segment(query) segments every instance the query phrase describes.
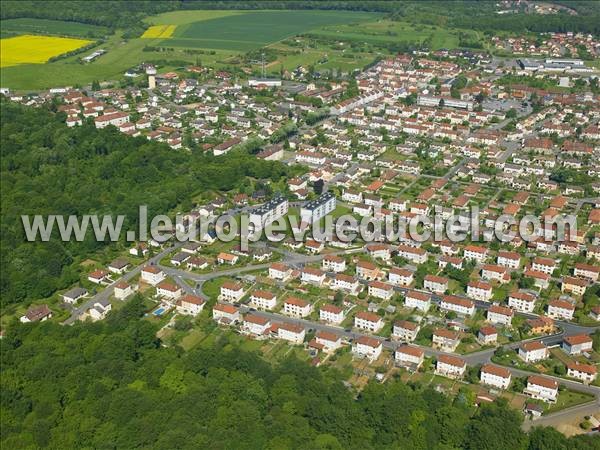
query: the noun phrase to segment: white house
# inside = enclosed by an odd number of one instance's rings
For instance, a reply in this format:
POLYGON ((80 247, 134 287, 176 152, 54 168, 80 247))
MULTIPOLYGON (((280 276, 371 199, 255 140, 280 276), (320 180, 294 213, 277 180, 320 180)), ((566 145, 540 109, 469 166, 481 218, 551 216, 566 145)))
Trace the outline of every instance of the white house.
POLYGON ((177 312, 181 314, 195 316, 199 314, 203 309, 205 305, 205 300, 200 297, 191 294, 187 294, 182 297, 177 303, 177 312))
POLYGON ((245 293, 244 289, 242 284, 228 280, 224 282, 220 289, 220 295, 218 299, 231 302, 237 302, 241 300, 245 293))
POLYGON ((408 342, 412 342, 415 340, 420 329, 419 325, 416 323, 404 320, 400 320, 395 322, 393 326, 392 337, 399 340, 408 342))
POLYGON ((269 268, 269 278, 282 281, 285 281, 291 276, 292 270, 289 266, 281 263, 273 263, 269 268))
POLYGON ((451 311, 456 312, 457 314, 470 316, 474 314, 475 310, 475 306, 472 301, 455 296, 449 295, 443 295, 440 304, 440 310, 451 311))
POLYGON ((341 324, 345 318, 345 316, 343 308, 330 304, 326 304, 321 306, 319 311, 320 313, 320 320, 323 321, 335 324, 341 324))
POLYGON ((578 379, 585 383, 590 383, 594 381, 597 377, 597 370, 596 366, 589 364, 582 364, 578 362, 567 362, 567 376, 578 379))
POLYGON ((224 324, 230 325, 240 321, 241 316, 238 308, 233 305, 225 303, 218 303, 214 305, 212 313, 213 313, 213 319, 219 323, 224 324))
POLYGON ((267 318, 252 314, 247 314, 244 318, 243 325, 243 329, 248 333, 258 336, 263 336, 267 333, 271 326, 271 321, 267 318))
POLYGON ((497 324, 507 326, 511 326, 512 320, 514 313, 510 308, 505 307, 497 305, 492 305, 487 311, 487 321, 493 324, 497 324))
POLYGON ((295 297, 288 297, 285 301, 283 310, 284 314, 295 317, 306 317, 311 314, 312 308, 312 304, 305 300, 295 297))
POLYGON ((276 295, 271 292, 262 290, 256 290, 251 293, 250 299, 250 304, 258 309, 271 310, 275 308, 277 301, 276 295))
POLYGON ((527 378, 527 385, 524 391, 525 394, 530 396, 533 398, 552 403, 556 402, 558 394, 558 382, 552 379, 535 375, 533 375, 527 378))
POLYGON ((389 300, 393 296, 394 292, 393 286, 387 283, 377 280, 368 282, 368 294, 373 297, 383 300, 389 300))
POLYGON ((575 306, 569 302, 564 300, 553 300, 548 303, 548 307, 547 312, 548 312, 548 316, 554 319, 560 319, 571 320, 573 317, 575 309, 575 306))
POLYGON ((511 374, 509 370, 503 367, 496 366, 491 364, 486 364, 481 367, 480 379, 481 383, 495 388, 502 389, 507 389, 510 384, 511 380, 511 374))
POLYGON ((517 311, 522 312, 529 313, 533 312, 535 305, 535 297, 531 294, 523 292, 515 291, 508 295, 508 305, 517 311))
POLYGON ((449 355, 439 355, 438 359, 437 359, 435 372, 436 374, 450 378, 461 378, 464 374, 466 370, 466 362, 461 358, 456 357, 449 355))
POLYGON ((467 294, 471 299, 488 302, 492 299, 492 287, 489 283, 482 281, 470 281, 467 286, 467 294))
POLYGON ((380 330, 384 325, 383 319, 376 314, 368 312, 362 311, 357 313, 354 319, 354 326, 360 329, 369 331, 374 333, 380 330))
POLYGON ((445 329, 435 329, 432 336, 432 341, 433 347, 446 351, 451 352, 455 351, 460 342, 460 336, 459 332, 445 329))
POLYGON ((278 325, 277 330, 277 335, 279 339, 285 340, 294 344, 302 344, 305 339, 306 332, 305 328, 300 325, 287 323, 283 323, 278 325))
POLYGON ((145 266, 141 271, 141 280, 153 286, 156 286, 166 278, 166 274, 162 270, 155 266, 145 266))
POLYGON ((113 291, 115 298, 119 300, 123 300, 133 294, 137 290, 137 286, 132 285, 124 281, 119 281, 114 287, 114 291, 113 291))
POLYGON ((578 355, 584 352, 592 351, 593 344, 593 340, 590 336, 583 334, 578 335, 568 336, 564 338, 562 343, 562 347, 565 352, 570 355, 578 355))
POLYGON ((346 271, 346 262, 344 258, 334 255, 326 255, 322 261, 322 269, 326 271, 332 271, 337 273, 346 271))
POLYGON ((423 362, 424 358, 424 352, 420 348, 407 345, 401 345, 396 349, 395 356, 395 361, 398 366, 406 368, 410 370, 415 371, 419 369, 423 362))
POLYGON ((378 339, 367 336, 360 336, 354 343, 352 348, 352 352, 355 356, 363 358, 365 357, 372 361, 378 359, 382 352, 382 342, 378 339))
POLYGON ((424 278, 424 288, 434 293, 441 294, 445 293, 448 289, 448 285, 449 281, 447 278, 435 275, 428 274, 424 278))
POLYGON ((415 308, 421 311, 426 313, 429 309, 431 304, 431 295, 429 294, 417 291, 412 290, 405 293, 405 306, 408 308, 415 308))
POLYGON ((317 269, 309 267, 305 267, 301 273, 301 281, 307 283, 314 284, 320 286, 324 282, 326 274, 324 271, 317 269))
POLYGON ((522 344, 519 348, 518 352, 518 356, 524 361, 528 363, 536 362, 548 358, 548 348, 540 341, 530 341, 522 344))
POLYGON ((162 281, 157 287, 157 295, 168 299, 175 300, 179 298, 183 294, 182 288, 174 284, 168 282, 162 281))
POLYGON ((341 337, 335 333, 330 332, 326 331, 319 331, 315 334, 314 343, 314 347, 318 348, 322 350, 327 353, 335 352, 342 344, 341 337))
POLYGON ((408 286, 412 284, 414 280, 414 273, 406 269, 400 268, 392 267, 388 274, 388 281, 393 284, 399 286, 408 286))

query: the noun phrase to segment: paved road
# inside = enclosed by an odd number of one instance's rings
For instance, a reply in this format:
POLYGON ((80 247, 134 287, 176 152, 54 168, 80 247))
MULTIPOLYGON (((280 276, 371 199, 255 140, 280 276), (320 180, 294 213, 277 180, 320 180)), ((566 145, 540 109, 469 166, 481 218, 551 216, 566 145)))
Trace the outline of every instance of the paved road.
POLYGON ((528 431, 533 427, 542 426, 558 426, 586 416, 597 414, 600 412, 600 401, 597 397, 595 401, 562 410, 552 414, 547 415, 537 419, 533 420, 526 419, 522 426, 523 430, 528 431))
POLYGON ((81 304, 72 310, 71 316, 64 321, 62 325, 71 325, 78 319, 97 302, 109 299, 113 292, 116 284, 121 281, 127 281, 133 278, 141 272, 142 268, 148 265, 157 263, 168 254, 179 247, 183 246, 184 242, 182 242, 164 249, 159 253, 154 256, 147 261, 137 266, 109 285, 102 291, 90 298, 86 300, 81 304))

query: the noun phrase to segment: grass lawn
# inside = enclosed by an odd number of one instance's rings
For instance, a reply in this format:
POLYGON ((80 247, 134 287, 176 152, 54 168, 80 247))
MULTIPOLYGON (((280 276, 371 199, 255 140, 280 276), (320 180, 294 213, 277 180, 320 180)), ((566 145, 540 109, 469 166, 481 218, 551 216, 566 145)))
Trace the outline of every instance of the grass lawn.
POLYGON ((563 390, 565 391, 560 391, 556 403, 550 406, 545 412, 547 414, 553 413, 573 406, 592 401, 594 397, 591 395, 573 391, 569 390, 563 390))

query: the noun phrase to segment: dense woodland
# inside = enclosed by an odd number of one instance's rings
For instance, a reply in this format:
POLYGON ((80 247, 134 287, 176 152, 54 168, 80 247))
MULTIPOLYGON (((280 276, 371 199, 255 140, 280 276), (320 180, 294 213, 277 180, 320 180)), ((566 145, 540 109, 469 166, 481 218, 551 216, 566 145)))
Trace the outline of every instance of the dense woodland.
POLYGON ((277 9, 309 9, 366 11, 387 13, 400 20, 416 23, 486 31, 497 30, 516 32, 530 31, 537 32, 555 31, 560 32, 570 31, 600 34, 600 2, 586 1, 561 2, 578 11, 579 15, 573 16, 564 13, 553 15, 519 14, 498 15, 495 11, 497 2, 484 0, 473 1, 345 1, 311 0, 284 1, 276 0, 242 1, 213 1, 209 0, 165 1, 134 1, 122 0, 102 1, 94 0, 80 1, 56 0, 44 1, 44 8, 38 7, 41 2, 33 0, 9 0, 2 3, 1 18, 31 17, 73 21, 106 26, 113 29, 122 28, 127 30, 126 36, 139 36, 146 27, 141 20, 146 16, 169 11, 191 9, 240 9, 244 10, 277 9))
POLYGON ((598 449, 598 440, 585 436, 569 439, 551 429, 538 429, 527 435, 520 430, 521 414, 502 403, 487 404, 479 408, 472 406, 472 395, 462 394, 453 399, 422 386, 391 380, 383 384, 372 382, 358 395, 343 385, 337 372, 314 367, 295 359, 289 359, 276 366, 270 365, 257 354, 245 351, 228 342, 226 337, 218 338, 212 347, 194 349, 186 353, 177 348, 164 348, 155 336, 156 327, 142 318, 144 307, 140 297, 135 297, 121 309, 111 313, 104 322, 66 327, 51 323, 13 324, 0 342, 2 372, 0 377, 2 426, 0 433, 2 448, 77 448, 122 449, 145 448, 165 449, 206 448, 266 449, 299 448, 305 449, 372 448, 434 449, 524 449, 598 449))
POLYGON ((227 190, 243 186, 250 177, 277 181, 288 173, 288 168, 280 163, 260 160, 241 150, 219 158, 199 152, 174 151, 165 144, 150 142, 144 137, 134 138, 128 137, 113 127, 97 130, 91 121, 81 127, 67 128, 61 116, 40 108, 29 108, 3 101, 0 134, 1 167, 0 176, 1 197, 0 254, 2 268, 0 292, 3 305, 48 296, 58 289, 68 287, 79 279, 77 262, 108 243, 95 241, 91 232, 83 242, 63 242, 55 235, 50 242, 26 242, 21 215, 50 214, 70 215, 97 214, 126 215, 124 229, 137 229, 138 205, 148 205, 149 217, 178 209, 190 209, 193 196, 206 191, 227 190))

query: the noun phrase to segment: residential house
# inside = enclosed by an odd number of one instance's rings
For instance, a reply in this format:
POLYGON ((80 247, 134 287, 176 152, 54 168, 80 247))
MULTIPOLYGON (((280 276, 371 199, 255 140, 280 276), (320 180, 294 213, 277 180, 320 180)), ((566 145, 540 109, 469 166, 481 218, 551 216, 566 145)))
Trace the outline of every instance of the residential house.
POLYGON ((398 366, 402 367, 414 372, 417 371, 422 364, 424 360, 424 354, 423 350, 417 347, 406 345, 402 345, 396 348, 395 355, 395 361, 398 366))
POLYGON ((404 320, 400 320, 395 322, 393 326, 392 337, 395 339, 407 342, 412 342, 415 340, 420 329, 420 326, 416 323, 404 320))
POLYGON ((466 362, 461 358, 449 355, 439 355, 438 360, 437 358, 435 373, 442 376, 455 379, 460 378, 463 376, 466 370, 466 362))
POLYGON ((305 300, 295 297, 288 297, 284 302, 283 312, 287 315, 295 317, 307 317, 312 311, 312 304, 305 300))
POLYGON ((405 306, 408 308, 415 308, 425 313, 428 311, 431 305, 431 296, 430 294, 413 290, 411 290, 406 292, 405 297, 405 306))
POLYGON ((334 324, 341 324, 345 318, 345 314, 343 308, 330 304, 326 304, 321 306, 319 311, 320 313, 320 320, 334 324))
POLYGON ((494 388, 501 389, 507 389, 510 384, 511 380, 511 375, 510 371, 506 368, 490 364, 486 364, 482 366, 480 374, 480 380, 482 384, 490 386, 494 388))
POLYGON ((355 356, 363 358, 367 358, 371 361, 378 359, 382 352, 382 342, 378 339, 372 337, 366 336, 361 336, 355 340, 352 348, 352 352, 355 356))
POLYGON ((518 356, 524 361, 528 363, 532 363, 546 359, 547 359, 549 354, 548 349, 541 341, 532 341, 521 344, 518 350, 518 356))
POLYGON ((239 302, 245 294, 243 284, 227 280, 229 281, 224 282, 220 289, 220 294, 219 299, 224 301, 233 302, 239 302))
POLYGON ((568 336, 564 338, 562 343, 562 347, 565 352, 570 355, 578 355, 582 353, 592 351, 593 343, 592 339, 589 335, 583 334, 578 335, 568 336))
POLYGON ((454 352, 458 346, 460 342, 460 332, 439 328, 434 331, 432 337, 432 344, 434 348, 440 349, 444 351, 450 352, 454 352))
POLYGON ((552 379, 545 377, 534 375, 528 377, 527 381, 527 385, 523 393, 533 398, 552 403, 556 402, 558 394, 558 382, 552 379))
POLYGON ((182 297, 177 303, 176 308, 178 313, 188 315, 196 316, 201 313, 206 303, 204 299, 195 295, 187 294, 182 297))
POLYGON ((368 312, 362 311, 357 313, 354 319, 354 326, 359 329, 366 330, 375 333, 379 331, 384 326, 384 322, 382 318, 376 314, 368 312))

